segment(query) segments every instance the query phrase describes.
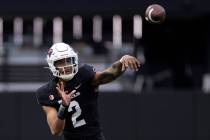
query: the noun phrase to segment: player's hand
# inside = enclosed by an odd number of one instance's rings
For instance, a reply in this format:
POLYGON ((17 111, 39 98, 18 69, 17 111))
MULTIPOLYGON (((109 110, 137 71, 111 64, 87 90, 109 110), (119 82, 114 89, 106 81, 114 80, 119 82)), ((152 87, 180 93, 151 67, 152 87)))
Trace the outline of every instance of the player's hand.
POLYGON ((120 60, 120 61, 122 64, 122 71, 126 70, 128 67, 132 70, 137 71, 139 70, 140 66, 140 61, 135 58, 135 57, 128 55, 124 55, 120 60))
POLYGON ((62 101, 62 105, 65 106, 69 106, 69 105, 71 101, 71 99, 74 94, 75 92, 76 94, 76 90, 70 91, 72 92, 64 91, 64 82, 60 82, 60 84, 58 83, 56 88, 57 90, 58 95, 61 97, 62 101))

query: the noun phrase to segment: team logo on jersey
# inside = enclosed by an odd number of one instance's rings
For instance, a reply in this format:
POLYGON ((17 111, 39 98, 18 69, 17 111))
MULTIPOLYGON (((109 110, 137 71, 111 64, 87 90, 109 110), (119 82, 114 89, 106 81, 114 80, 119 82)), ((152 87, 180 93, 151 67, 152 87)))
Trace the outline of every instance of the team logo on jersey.
POLYGON ((51 101, 54 100, 54 95, 49 95, 49 98, 51 101))
POLYGON ((93 66, 93 71, 96 72, 95 68, 93 66))
POLYGON ((49 58, 53 52, 53 49, 49 49, 48 52, 49 58))
POLYGON ((75 86, 76 91, 82 84, 80 83, 79 85, 75 86))

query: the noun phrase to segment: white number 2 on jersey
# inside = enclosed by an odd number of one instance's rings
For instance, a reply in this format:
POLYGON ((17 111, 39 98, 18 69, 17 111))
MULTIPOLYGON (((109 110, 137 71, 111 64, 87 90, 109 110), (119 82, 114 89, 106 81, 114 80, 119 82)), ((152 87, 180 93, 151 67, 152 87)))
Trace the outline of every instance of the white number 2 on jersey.
POLYGON ((72 121, 74 128, 87 124, 86 123, 84 119, 78 120, 76 119, 81 115, 81 111, 82 112, 78 102, 74 100, 75 101, 71 101, 69 106, 68 111, 69 112, 73 111, 72 107, 73 108, 74 106, 76 111, 72 114, 72 119, 71 117, 72 121))

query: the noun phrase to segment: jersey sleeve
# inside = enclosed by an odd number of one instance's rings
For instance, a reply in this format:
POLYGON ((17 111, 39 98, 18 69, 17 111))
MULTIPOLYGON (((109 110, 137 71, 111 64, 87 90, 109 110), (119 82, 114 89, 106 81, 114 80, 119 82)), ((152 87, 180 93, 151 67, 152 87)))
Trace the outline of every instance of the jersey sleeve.
POLYGON ((95 73, 95 68, 93 66, 85 64, 82 68, 81 70, 81 74, 82 74, 86 81, 90 81, 94 78, 96 71, 95 73))
POLYGON ((36 96, 38 104, 40 104, 42 106, 50 106, 56 108, 57 108, 57 104, 59 104, 55 101, 57 100, 51 100, 56 97, 53 96, 55 95, 50 95, 46 88, 46 86, 44 86, 40 88, 36 91, 36 96))

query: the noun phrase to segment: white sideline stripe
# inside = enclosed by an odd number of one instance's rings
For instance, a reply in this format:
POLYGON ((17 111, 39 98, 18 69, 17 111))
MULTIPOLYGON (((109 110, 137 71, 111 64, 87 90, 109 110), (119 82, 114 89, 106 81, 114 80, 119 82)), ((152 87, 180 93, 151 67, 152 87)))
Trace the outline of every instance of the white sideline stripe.
POLYGON ((34 92, 40 87, 46 83, 42 82, 44 83, 38 82, 36 83, 0 83, 0 92, 34 92))
MULTIPOLYGON (((39 87, 43 86, 46 82, 41 82, 25 83, 27 82, 15 83, 12 82, 8 83, 4 83, 0 82, 0 93, 7 92, 35 92, 39 87)), ((122 85, 120 83, 114 82, 112 83, 110 83, 105 85, 101 85, 100 87, 100 91, 122 91, 122 85)))

